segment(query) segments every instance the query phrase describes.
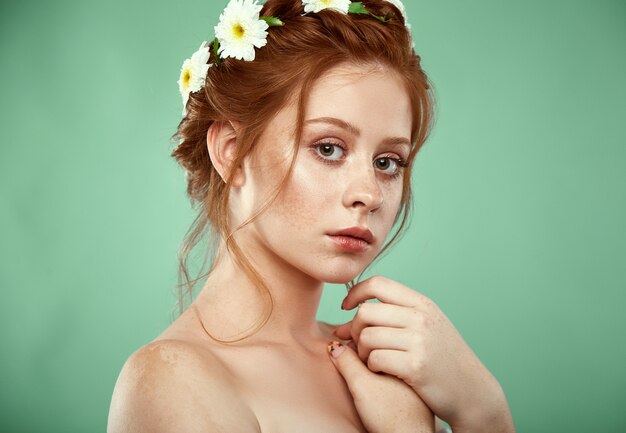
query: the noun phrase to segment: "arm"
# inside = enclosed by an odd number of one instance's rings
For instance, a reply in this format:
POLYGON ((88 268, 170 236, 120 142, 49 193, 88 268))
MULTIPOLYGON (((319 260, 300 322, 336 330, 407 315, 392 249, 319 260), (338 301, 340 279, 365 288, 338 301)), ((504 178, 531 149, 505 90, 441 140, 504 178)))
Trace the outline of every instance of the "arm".
POLYGON ((335 335, 342 339, 352 339, 356 345, 359 356, 371 371, 391 374, 405 381, 429 407, 435 415, 448 423, 454 433, 516 433, 505 395, 497 380, 482 363, 447 317, 431 299, 398 282, 379 276, 373 276, 352 287, 343 302, 342 308, 349 310, 359 306, 353 320, 335 329, 335 335), (364 302, 376 298, 381 302, 364 302))
POLYGON ((206 355, 201 357, 195 349, 185 343, 168 340, 152 343, 138 350, 125 363, 119 376, 113 393, 108 420, 107 433, 169 433, 176 431, 191 433, 231 432, 256 433, 260 432, 260 428, 253 412, 239 397, 227 381, 217 360, 207 359, 206 355))
POLYGON ((400 379, 394 376, 386 374, 377 374, 370 371, 350 346, 335 340, 328 345, 329 355, 331 360, 343 378, 353 399, 356 410, 366 430, 370 433, 401 433, 408 432, 435 433, 435 418, 432 412, 413 389, 400 379))

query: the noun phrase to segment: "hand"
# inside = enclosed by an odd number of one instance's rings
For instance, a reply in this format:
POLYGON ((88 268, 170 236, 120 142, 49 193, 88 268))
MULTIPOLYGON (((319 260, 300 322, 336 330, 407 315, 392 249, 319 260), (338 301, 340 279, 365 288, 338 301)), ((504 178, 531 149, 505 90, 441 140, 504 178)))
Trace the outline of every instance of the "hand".
POLYGON ((330 358, 344 379, 354 400, 355 406, 363 424, 369 433, 398 433, 403 432, 430 433, 434 432, 435 422, 434 415, 414 391, 404 382, 396 377, 385 374, 378 374, 370 371, 360 359, 353 349, 334 340, 329 346, 330 358))
POLYGON ((343 309, 350 310, 360 305, 353 320, 337 328, 334 333, 341 339, 354 339, 359 356, 371 371, 387 373, 398 377, 411 386, 435 414, 449 424, 455 432, 514 432, 515 430, 506 398, 498 382, 473 352, 450 321, 431 299, 395 281, 376 275, 351 288, 342 305, 343 309), (363 302, 376 297, 381 303, 363 302))

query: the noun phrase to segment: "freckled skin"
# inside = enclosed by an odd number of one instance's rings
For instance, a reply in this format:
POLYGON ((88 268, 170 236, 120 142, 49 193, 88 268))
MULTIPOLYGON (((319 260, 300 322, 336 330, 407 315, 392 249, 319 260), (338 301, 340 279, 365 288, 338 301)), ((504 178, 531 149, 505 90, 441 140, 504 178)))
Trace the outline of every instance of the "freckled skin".
MULTIPOLYGON (((322 432, 349 433, 366 432, 346 383, 329 358, 327 346, 335 326, 315 320, 324 283, 344 283, 352 280, 370 263, 384 245, 399 209, 402 192, 402 177, 393 178, 374 163, 381 158, 407 159, 410 146, 393 146, 386 143, 389 138, 410 139, 412 121, 410 103, 402 82, 387 68, 342 65, 329 71, 313 85, 305 112, 305 122, 322 118, 338 120, 360 130, 359 135, 329 121, 306 123, 292 174, 275 202, 255 220, 236 233, 237 241, 271 288, 273 303, 272 315, 261 329, 251 337, 233 344, 218 343, 207 335, 207 328, 218 338, 227 339, 249 329, 262 317, 264 304, 259 292, 232 263, 229 256, 217 264, 193 304, 155 340, 156 346, 147 346, 149 360, 159 350, 156 362, 167 373, 174 370, 177 390, 185 382, 184 395, 193 395, 193 402, 204 407, 195 416, 210 412, 214 405, 207 393, 217 382, 223 388, 218 400, 228 402, 215 419, 231 419, 239 425, 260 425, 260 429, 232 428, 223 431, 322 432), (326 234, 353 226, 367 227, 376 238, 365 253, 350 253, 339 249, 326 234), (321 146, 328 146, 329 153, 322 153, 321 146)), ((295 106, 287 105, 270 122, 242 169, 245 179, 230 195, 231 227, 236 227, 262 207, 280 182, 289 165, 295 144, 292 136, 296 118, 295 106)), ((141 377, 146 368, 144 354, 133 364, 139 372, 128 375, 141 377)), ((125 396, 120 392, 112 407, 122 407, 125 396)), ((169 394, 170 390, 158 388, 158 393, 169 394)))
MULTIPOLYGON (((350 281, 373 259, 384 244, 399 208, 402 191, 401 177, 391 180, 372 164, 380 156, 408 156, 408 147, 402 155, 395 150, 380 145, 385 137, 410 137, 411 116, 410 103, 402 88, 400 80, 388 71, 363 72, 343 68, 319 80, 312 90, 305 114, 306 120, 322 117, 336 117, 353 125, 362 131, 357 137, 336 126, 318 123, 306 126, 291 177, 273 205, 253 225, 260 241, 270 254, 274 254, 298 269, 322 281, 335 282, 350 281), (353 226, 369 227, 377 241, 367 253, 355 255, 338 251, 324 234, 353 226), (311 144, 328 138, 347 147, 342 164, 332 165, 323 163, 312 154, 311 144)), ((261 186, 255 206, 261 206, 268 194, 278 183, 287 169, 292 155, 294 143, 290 137, 295 120, 295 110, 292 106, 281 111, 272 122, 259 141, 258 170, 251 172, 253 184, 261 186)))

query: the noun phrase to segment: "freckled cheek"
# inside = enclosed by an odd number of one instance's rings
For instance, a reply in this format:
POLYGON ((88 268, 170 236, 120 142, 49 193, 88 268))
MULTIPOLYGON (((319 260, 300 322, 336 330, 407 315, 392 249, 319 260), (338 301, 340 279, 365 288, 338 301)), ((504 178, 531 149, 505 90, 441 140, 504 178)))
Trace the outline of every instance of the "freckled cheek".
POLYGON ((395 218, 400 208, 402 195, 402 187, 393 186, 384 191, 383 189, 384 201, 381 218, 385 221, 386 228, 390 230, 393 224, 395 218))
POLYGON ((288 225, 293 228, 301 228, 307 226, 319 225, 323 218, 332 218, 332 204, 333 196, 325 186, 318 173, 314 176, 309 176, 294 170, 291 177, 277 198, 275 210, 282 224, 288 225))

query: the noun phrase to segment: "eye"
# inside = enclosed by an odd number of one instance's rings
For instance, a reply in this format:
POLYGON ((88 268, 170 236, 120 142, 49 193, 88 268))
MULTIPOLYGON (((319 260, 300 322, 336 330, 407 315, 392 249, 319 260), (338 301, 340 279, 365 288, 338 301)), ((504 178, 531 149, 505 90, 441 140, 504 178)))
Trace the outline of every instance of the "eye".
POLYGON ((314 146, 317 150, 317 154, 322 155, 323 159, 333 161, 338 161, 343 156, 344 152, 343 148, 337 144, 327 142, 325 143, 320 143, 314 146))
POLYGON ((402 168, 406 167, 406 163, 402 159, 398 158, 386 157, 382 157, 374 160, 374 166, 386 174, 392 176, 399 174, 402 168))

